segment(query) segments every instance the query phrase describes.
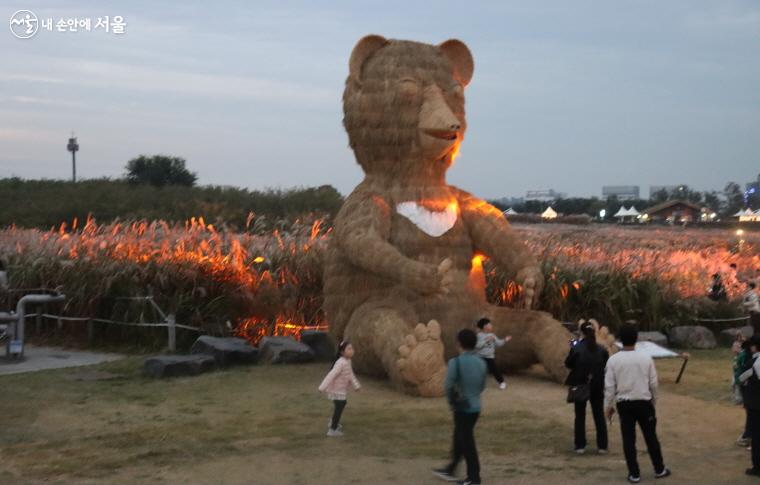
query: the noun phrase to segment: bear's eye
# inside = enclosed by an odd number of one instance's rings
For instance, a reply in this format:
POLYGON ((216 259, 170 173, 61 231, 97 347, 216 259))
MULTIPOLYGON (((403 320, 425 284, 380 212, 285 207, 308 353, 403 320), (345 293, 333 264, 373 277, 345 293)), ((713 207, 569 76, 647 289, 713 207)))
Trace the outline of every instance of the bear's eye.
POLYGON ((420 88, 419 84, 416 80, 412 79, 402 79, 399 83, 399 94, 407 99, 411 99, 417 96, 419 92, 420 88))

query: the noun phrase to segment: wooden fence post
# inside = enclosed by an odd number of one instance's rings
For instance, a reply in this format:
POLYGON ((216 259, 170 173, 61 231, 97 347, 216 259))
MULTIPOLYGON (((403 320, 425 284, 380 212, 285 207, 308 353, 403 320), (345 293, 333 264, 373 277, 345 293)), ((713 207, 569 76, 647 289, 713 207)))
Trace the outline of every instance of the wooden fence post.
POLYGON ((168 341, 168 350, 172 353, 176 351, 176 318, 175 314, 169 314, 167 317, 168 341))

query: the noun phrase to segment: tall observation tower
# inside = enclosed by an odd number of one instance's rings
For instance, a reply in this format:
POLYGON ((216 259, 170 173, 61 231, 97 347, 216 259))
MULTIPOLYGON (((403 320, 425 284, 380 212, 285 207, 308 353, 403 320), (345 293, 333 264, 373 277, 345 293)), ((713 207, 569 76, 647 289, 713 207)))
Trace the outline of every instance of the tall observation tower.
POLYGON ((72 132, 72 137, 68 141, 67 149, 72 155, 72 182, 76 183, 76 153, 79 149, 79 145, 76 138, 72 132))

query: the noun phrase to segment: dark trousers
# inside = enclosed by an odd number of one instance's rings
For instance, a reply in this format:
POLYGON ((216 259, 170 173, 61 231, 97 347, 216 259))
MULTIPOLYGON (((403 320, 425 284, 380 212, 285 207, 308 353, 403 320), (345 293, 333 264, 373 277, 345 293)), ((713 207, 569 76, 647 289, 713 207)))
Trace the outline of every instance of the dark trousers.
POLYGON ((476 483, 480 483, 480 469, 479 460, 474 437, 474 428, 480 413, 468 413, 454 412, 454 429, 452 451, 452 458, 450 463, 446 468, 449 473, 453 474, 462 457, 465 459, 467 468, 467 478, 476 483))
POLYGON ((664 466, 660 445, 656 433, 656 420, 655 409, 651 401, 645 400, 635 400, 633 401, 621 401, 617 403, 617 410, 619 414, 624 453, 630 476, 640 476, 640 471, 636 455, 636 423, 640 427, 646 443, 649 455, 656 473, 663 472, 664 466))
POLYGON ((742 440, 743 439, 751 439, 750 428, 750 421, 749 412, 745 407, 745 424, 743 432, 741 435, 742 440))
POLYGON ((333 400, 334 406, 334 410, 331 422, 331 429, 336 430, 338 427, 341 416, 344 409, 347 403, 347 400, 333 400))
MULTIPOLYGON (((608 449, 608 438, 606 422, 603 407, 603 396, 590 398, 591 408, 596 430, 596 441, 598 449, 608 449)), ((587 444, 585 431, 586 405, 588 401, 575 402, 575 408, 574 443, 576 449, 580 449, 585 448, 587 444)))
POLYGON ((747 409, 747 416, 750 439, 752 440, 752 447, 751 451, 752 467, 757 470, 760 470, 760 410, 755 410, 747 409))
POLYGON ((760 335, 760 313, 756 312, 750 312, 750 324, 753 328, 753 336, 755 336, 760 335))
POLYGON ((483 359, 486 363, 488 371, 496 380, 500 384, 504 382, 503 375, 498 370, 496 366, 494 358, 487 358, 483 357, 483 359))

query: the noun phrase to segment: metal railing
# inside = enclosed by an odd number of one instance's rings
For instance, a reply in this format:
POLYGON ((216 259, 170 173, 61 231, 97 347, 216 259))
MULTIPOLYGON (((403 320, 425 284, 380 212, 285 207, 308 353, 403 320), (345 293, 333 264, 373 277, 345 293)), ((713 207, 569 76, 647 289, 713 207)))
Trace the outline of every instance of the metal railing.
POLYGON ((25 318, 29 319, 36 318, 36 334, 41 333, 42 319, 53 320, 57 322, 59 330, 63 326, 63 322, 86 322, 87 326, 88 343, 92 344, 94 340, 95 330, 95 324, 124 326, 125 327, 165 327, 167 330, 167 347, 170 352, 175 352, 177 339, 176 334, 178 328, 199 333, 205 332, 202 328, 181 324, 176 322, 176 316, 171 313, 167 314, 161 309, 151 295, 143 297, 118 297, 117 300, 128 300, 145 301, 154 309, 161 318, 162 321, 154 322, 128 322, 102 318, 92 317, 81 317, 67 316, 43 312, 31 313, 26 313, 25 318))

